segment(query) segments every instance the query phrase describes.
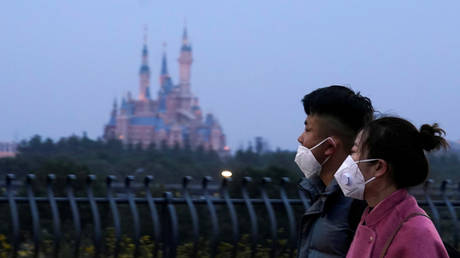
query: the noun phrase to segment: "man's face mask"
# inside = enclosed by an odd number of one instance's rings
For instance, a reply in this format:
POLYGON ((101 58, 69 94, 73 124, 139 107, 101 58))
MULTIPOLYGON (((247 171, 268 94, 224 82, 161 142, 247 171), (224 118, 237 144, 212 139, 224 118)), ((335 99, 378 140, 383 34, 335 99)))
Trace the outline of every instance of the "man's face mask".
POLYGON ((319 174, 323 165, 327 162, 330 157, 330 156, 325 159, 321 164, 318 162, 311 151, 319 146, 323 143, 330 139, 330 140, 334 141, 333 140, 330 136, 320 142, 316 145, 310 149, 305 147, 301 145, 299 145, 296 156, 295 157, 295 161, 296 163, 304 174, 306 178, 310 178, 315 175, 319 174))
POLYGON ((349 154, 337 171, 334 176, 342 191, 345 196, 350 197, 356 199, 363 200, 364 195, 365 185, 375 179, 375 177, 372 177, 365 182, 364 177, 358 166, 358 163, 369 162, 375 161, 380 159, 369 159, 354 161, 349 154))

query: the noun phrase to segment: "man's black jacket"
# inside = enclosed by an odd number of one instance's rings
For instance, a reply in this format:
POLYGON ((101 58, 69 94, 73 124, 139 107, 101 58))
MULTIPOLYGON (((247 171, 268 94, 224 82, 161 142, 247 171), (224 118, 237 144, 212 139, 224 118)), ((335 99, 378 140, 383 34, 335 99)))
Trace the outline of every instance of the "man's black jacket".
POLYGON ((317 176, 309 179, 304 178, 299 183, 300 189, 305 192, 310 201, 311 206, 306 211, 302 217, 300 227, 298 246, 298 258, 335 257, 345 257, 347 253, 363 211, 367 204, 363 201, 349 198, 344 196, 335 179, 326 187, 319 177, 317 176))

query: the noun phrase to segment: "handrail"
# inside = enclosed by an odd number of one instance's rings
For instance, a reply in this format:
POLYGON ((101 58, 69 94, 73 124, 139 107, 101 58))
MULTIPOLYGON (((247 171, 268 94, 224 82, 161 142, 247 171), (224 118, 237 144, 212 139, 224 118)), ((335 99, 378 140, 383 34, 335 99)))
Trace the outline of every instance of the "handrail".
MULTIPOLYGON (((13 174, 8 174, 5 179, 6 192, 4 196, 0 196, 0 205, 8 205, 9 221, 3 222, 10 225, 11 232, 8 238, 12 245, 11 257, 17 257, 20 250, 23 231, 29 228, 27 224, 21 224, 21 219, 28 216, 31 220, 30 231, 34 257, 39 257, 43 249, 40 244, 46 238, 41 234, 44 220, 52 226, 53 243, 51 256, 58 257, 66 241, 72 240, 72 257, 79 257, 84 240, 89 240, 83 233, 82 217, 90 217, 92 230, 90 235, 94 249, 94 257, 104 257, 105 247, 103 229, 106 225, 114 226, 115 248, 112 255, 117 258, 122 253, 122 238, 124 233, 132 236, 133 244, 132 255, 137 258, 142 256, 140 249, 142 232, 148 231, 153 243, 151 253, 152 257, 176 257, 181 243, 186 235, 180 229, 188 226, 192 239, 189 257, 199 257, 203 251, 201 239, 205 239, 209 245, 209 257, 216 257, 219 253, 221 244, 231 244, 231 257, 236 257, 240 251, 239 244, 243 241, 242 234, 249 234, 250 257, 256 257, 262 245, 266 245, 269 257, 278 257, 283 251, 289 257, 295 257, 297 237, 297 223, 301 216, 311 203, 305 194, 293 187, 288 178, 283 178, 275 183, 271 178, 265 177, 256 182, 250 177, 244 177, 241 182, 233 182, 228 178, 224 178, 218 187, 210 187, 213 179, 205 176, 201 182, 201 192, 193 196, 189 189, 193 178, 184 176, 180 193, 164 192, 163 196, 153 196, 152 191, 153 176, 144 177, 141 184, 135 182, 141 180, 129 175, 125 178, 123 188, 119 189, 114 187, 117 177, 107 176, 105 195, 95 194, 96 175, 89 175, 86 179, 84 196, 76 196, 77 179, 76 175, 67 175, 63 195, 57 194, 56 176, 49 174, 44 187, 47 196, 36 196, 39 183, 34 174, 28 174, 24 181, 17 180, 13 174), (287 239, 280 239, 280 216, 287 221, 287 239), (205 236, 200 226, 206 225, 206 218, 211 223, 210 234, 205 236), (190 216, 191 225, 180 224, 180 216, 190 216), (70 239, 66 239, 64 228, 73 229, 70 239), (65 208, 72 218, 63 218, 61 213, 65 208), (230 195, 236 192, 241 192, 241 198, 235 198, 230 195), (129 230, 121 230, 126 222, 129 222, 129 230), (145 228, 146 222, 151 222, 152 228, 145 228), (129 214, 128 219, 122 219, 121 214, 129 214), (88 214, 82 213, 84 207, 89 208, 88 214), (148 211, 148 216, 141 212, 142 209, 148 211), (71 226, 64 227, 64 223, 72 223, 71 226), (261 236, 262 232, 267 232, 267 237, 261 236), (112 220, 104 220, 109 214, 112 220), (186 208, 185 213, 177 208, 186 208), (228 214, 224 220, 222 213, 228 214), (51 215, 45 217, 46 212, 51 215)), ((422 188, 418 188, 418 204, 429 210, 435 226, 440 230, 441 220, 452 224, 454 243, 458 244, 460 230, 457 214, 460 203, 460 184, 456 185, 449 180, 444 180, 439 187, 434 187, 434 181, 429 179, 422 188)))

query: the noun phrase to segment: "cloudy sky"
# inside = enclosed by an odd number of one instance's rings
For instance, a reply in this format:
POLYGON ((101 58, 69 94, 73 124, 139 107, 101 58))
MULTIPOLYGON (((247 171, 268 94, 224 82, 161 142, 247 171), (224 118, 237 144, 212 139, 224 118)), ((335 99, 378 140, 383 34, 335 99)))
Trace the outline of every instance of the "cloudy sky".
POLYGON ((230 146, 234 149, 244 145, 255 136, 265 137, 271 146, 295 150, 297 137, 303 128, 304 113, 300 101, 303 96, 316 88, 336 84, 345 84, 371 98, 378 111, 403 116, 416 124, 439 122, 451 140, 460 140, 460 125, 458 112, 460 108, 460 35, 459 1, 243 1, 217 1, 81 0, 77 1, 45 0, 29 1, 2 1, 0 9, 0 101, 3 112, 0 134, 0 141, 20 140, 36 134, 55 139, 73 134, 81 135, 85 130, 91 138, 101 137, 104 124, 108 121, 113 99, 118 99, 128 91, 138 94, 138 73, 143 36, 143 25, 148 24, 149 59, 152 72, 152 94, 157 92, 163 41, 167 43, 166 51, 173 80, 177 81, 177 61, 182 31, 185 19, 193 47, 192 90, 199 98, 204 111, 215 113, 223 126, 230 146))

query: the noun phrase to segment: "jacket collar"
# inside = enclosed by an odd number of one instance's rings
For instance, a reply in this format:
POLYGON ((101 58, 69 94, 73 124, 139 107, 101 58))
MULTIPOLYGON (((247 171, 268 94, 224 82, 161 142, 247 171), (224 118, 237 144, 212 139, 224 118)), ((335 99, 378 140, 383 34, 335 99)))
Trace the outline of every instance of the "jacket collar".
POLYGON ((406 189, 399 189, 387 197, 382 201, 376 205, 373 209, 369 211, 369 207, 365 209, 364 216, 364 220, 367 226, 371 226, 375 224, 385 217, 392 210, 408 196, 408 193, 406 189))
POLYGON ((314 176, 308 179, 306 178, 302 178, 300 182, 298 184, 299 188, 305 192, 311 200, 316 200, 321 192, 324 190, 325 186, 319 176, 314 176))
POLYGON ((299 187, 307 193, 310 197, 313 203, 308 209, 304 215, 317 214, 322 213, 324 210, 326 202, 328 197, 340 191, 339 187, 335 179, 332 180, 330 184, 326 187, 322 181, 319 177, 320 176, 316 176, 308 179, 304 178, 299 183, 299 187))

